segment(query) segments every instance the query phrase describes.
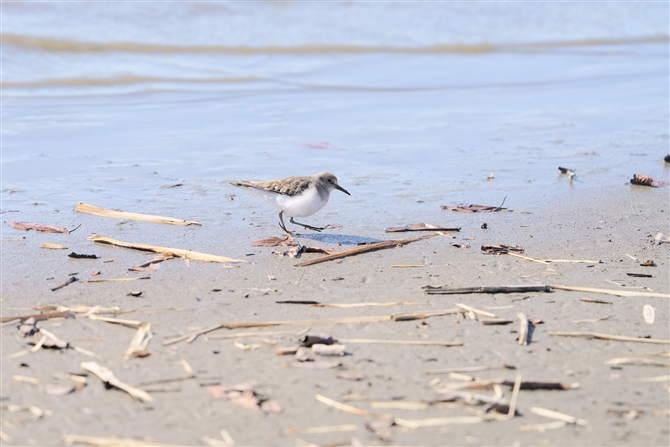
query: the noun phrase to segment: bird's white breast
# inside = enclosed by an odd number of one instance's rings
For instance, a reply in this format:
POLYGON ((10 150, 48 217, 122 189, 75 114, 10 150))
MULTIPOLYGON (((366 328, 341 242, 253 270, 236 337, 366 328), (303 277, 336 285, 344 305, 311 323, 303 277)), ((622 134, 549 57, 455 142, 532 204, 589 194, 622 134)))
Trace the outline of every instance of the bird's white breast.
POLYGON ((329 194, 324 198, 319 195, 316 187, 312 184, 301 194, 293 196, 286 195, 273 192, 249 188, 247 190, 258 197, 278 211, 283 211, 286 216, 291 217, 306 217, 315 213, 325 206, 328 202, 329 194))
POLYGON ((290 217, 307 217, 317 212, 327 204, 329 196, 328 194, 323 198, 319 195, 316 187, 312 184, 301 194, 295 196, 279 195, 276 200, 278 204, 284 212, 284 214, 290 217))

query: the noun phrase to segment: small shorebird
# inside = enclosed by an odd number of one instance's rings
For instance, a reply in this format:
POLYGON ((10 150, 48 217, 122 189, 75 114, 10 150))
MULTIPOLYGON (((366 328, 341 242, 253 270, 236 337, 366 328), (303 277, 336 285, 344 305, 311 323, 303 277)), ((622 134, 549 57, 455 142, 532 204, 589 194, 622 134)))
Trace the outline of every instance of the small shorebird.
POLYGON ((274 208, 279 211, 280 227, 288 234, 293 234, 286 227, 283 220, 284 213, 290 217, 290 222, 319 232, 326 227, 315 227, 294 221, 293 217, 305 217, 313 215, 327 204, 331 192, 336 189, 350 195, 348 191, 339 186, 337 178, 332 173, 322 172, 310 176, 290 177, 262 182, 234 181, 229 183, 234 186, 244 188, 274 208))

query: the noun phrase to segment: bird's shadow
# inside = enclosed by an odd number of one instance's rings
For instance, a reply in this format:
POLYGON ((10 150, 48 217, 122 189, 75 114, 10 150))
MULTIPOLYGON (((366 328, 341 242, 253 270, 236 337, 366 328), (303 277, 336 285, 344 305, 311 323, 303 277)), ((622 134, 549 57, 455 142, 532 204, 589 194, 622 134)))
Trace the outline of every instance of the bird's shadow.
POLYGON ((308 234, 295 234, 294 237, 309 239, 324 243, 348 245, 356 245, 380 242, 384 241, 374 238, 352 235, 315 233, 317 234, 310 233, 308 234))

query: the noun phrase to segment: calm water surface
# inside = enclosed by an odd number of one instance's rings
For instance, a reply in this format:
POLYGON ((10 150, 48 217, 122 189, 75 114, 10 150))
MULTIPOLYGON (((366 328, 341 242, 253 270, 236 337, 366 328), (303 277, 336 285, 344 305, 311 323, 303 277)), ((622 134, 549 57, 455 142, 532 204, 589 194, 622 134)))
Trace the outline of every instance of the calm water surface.
MULTIPOLYGON (((262 179, 332 170, 355 196, 351 201, 337 201, 340 213, 360 212, 370 201, 387 208, 423 201, 433 206, 461 201, 497 203, 506 195, 514 207, 542 206, 554 191, 587 194, 589 189, 624 185, 635 171, 661 179, 669 175, 661 159, 668 151, 669 71, 668 2, 419 3, 300 2, 136 3, 2 3, 2 208, 40 214, 34 203, 65 210, 82 201, 102 206, 156 213, 177 199, 194 211, 237 192, 225 184, 226 179, 262 179), (578 180, 570 184, 556 169, 559 165, 577 169, 578 180), (485 180, 490 172, 496 173, 494 182, 485 180), (160 188, 180 183, 179 188, 160 188)), ((251 203, 252 199, 217 204, 232 213, 251 203)))

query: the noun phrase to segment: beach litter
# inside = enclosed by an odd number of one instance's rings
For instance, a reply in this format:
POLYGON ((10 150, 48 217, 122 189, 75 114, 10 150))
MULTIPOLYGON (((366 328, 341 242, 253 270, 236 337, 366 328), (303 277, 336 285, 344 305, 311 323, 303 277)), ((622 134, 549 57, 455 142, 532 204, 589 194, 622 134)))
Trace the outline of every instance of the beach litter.
POLYGON ((68 310, 60 310, 58 311, 41 313, 37 314, 33 314, 14 316, 6 316, 0 317, 0 323, 19 322, 24 321, 29 319, 33 319, 37 321, 47 320, 53 318, 62 318, 70 316, 71 312, 68 310))
POLYGON ((144 251, 167 254, 176 257, 206 262, 231 263, 248 263, 248 261, 236 259, 181 249, 165 247, 147 244, 127 242, 117 240, 96 234, 87 237, 87 240, 103 244, 107 244, 144 251))
POLYGON ((407 244, 437 236, 437 234, 431 234, 413 238, 391 241, 377 242, 345 250, 335 254, 328 255, 318 258, 300 262, 294 265, 300 267, 312 265, 319 263, 343 258, 364 253, 370 252, 383 249, 394 248, 403 246, 407 244))
POLYGON ((655 308, 648 304, 644 304, 642 312, 644 321, 648 324, 653 324, 655 320, 655 308))
POLYGON ((126 360, 132 357, 145 357, 151 354, 146 350, 149 342, 153 338, 153 334, 151 331, 151 323, 142 323, 138 328, 127 349, 123 355, 123 359, 126 360))
POLYGON ((71 252, 68 256, 69 258, 78 259, 99 259, 97 258, 99 257, 94 254, 80 254, 73 252, 71 252))
POLYGON ((524 313, 518 313, 517 316, 519 320, 520 324, 518 343, 520 345, 527 345, 530 343, 529 330, 529 323, 528 319, 524 313))
POLYGON ((635 337, 589 332, 566 332, 548 331, 547 334, 556 336, 579 337, 583 337, 597 339, 630 342, 650 343, 659 344, 670 344, 670 340, 666 340, 658 339, 635 337))
POLYGON ((67 247, 62 245, 51 243, 45 242, 41 242, 43 248, 44 248, 56 250, 67 249, 67 247))
POLYGON ((488 254, 494 254, 498 255, 502 254, 519 253, 523 253, 525 249, 519 246, 515 246, 500 244, 496 244, 494 245, 481 245, 481 251, 488 254))
POLYGON ((145 403, 153 402, 153 398, 146 392, 120 381, 111 370, 96 363, 97 362, 83 362, 79 365, 83 370, 87 371, 97 376, 105 384, 107 388, 117 388, 127 393, 134 398, 145 403))
POLYGON ((172 253, 164 253, 158 255, 150 260, 133 267, 129 268, 128 271, 153 272, 157 271, 160 267, 160 263, 167 260, 173 259, 174 257, 172 253))
POLYGON ((104 217, 133 220, 146 221, 156 223, 184 226, 191 225, 202 225, 197 222, 160 216, 136 213, 117 211, 103 208, 84 203, 81 203, 74 207, 74 211, 104 217))
POLYGON ((656 187, 661 187, 666 186, 670 183, 666 181, 656 181, 650 177, 640 174, 634 174, 633 178, 630 181, 631 184, 643 186, 656 187))
POLYGON ((73 283, 78 281, 78 278, 74 276, 70 276, 66 281, 60 284, 55 286, 50 289, 51 291, 55 291, 67 286, 73 283))
POLYGON ((225 400, 236 406, 252 410, 259 410, 265 413, 274 414, 279 414, 283 412, 283 409, 277 401, 271 399, 252 382, 247 382, 230 386, 213 385, 207 388, 213 400, 225 400))
POLYGON ((489 206, 473 204, 466 204, 460 203, 456 205, 452 206, 448 205, 442 205, 440 208, 443 210, 449 210, 464 213, 484 213, 504 211, 512 212, 514 211, 502 207, 507 197, 505 197, 502 203, 498 206, 489 206))
POLYGON ((251 242, 250 246, 264 246, 271 247, 282 246, 286 247, 291 246, 297 246, 298 244, 294 242, 294 241, 290 234, 285 237, 272 237, 251 242))
POLYGON ((438 231, 457 232, 461 230, 461 227, 448 227, 436 225, 428 223, 413 223, 405 225, 404 227, 390 227, 385 229, 385 232, 400 232, 423 231, 438 231))
POLYGON ((6 222, 11 226, 15 228, 25 230, 27 231, 32 230, 41 232, 54 233, 71 233, 78 229, 81 225, 81 224, 71 230, 65 228, 42 224, 38 223, 19 222, 11 221, 6 222))
POLYGON ((525 285, 503 286, 487 286, 469 287, 437 286, 432 286, 428 285, 423 287, 425 294, 429 295, 448 294, 461 294, 484 293, 490 294, 503 293, 516 293, 539 292, 551 292, 551 288, 546 285, 525 285))
POLYGON ((105 447, 172 447, 177 445, 158 443, 150 439, 144 440, 133 438, 129 438, 117 436, 90 436, 69 434, 71 435, 63 435, 61 438, 65 445, 80 444, 84 444, 92 446, 105 447))
POLYGON ((152 278, 148 276, 143 276, 145 277, 128 277, 114 278, 110 278, 94 279, 86 280, 87 283, 96 283, 117 282, 129 281, 142 280, 148 280, 152 278))

